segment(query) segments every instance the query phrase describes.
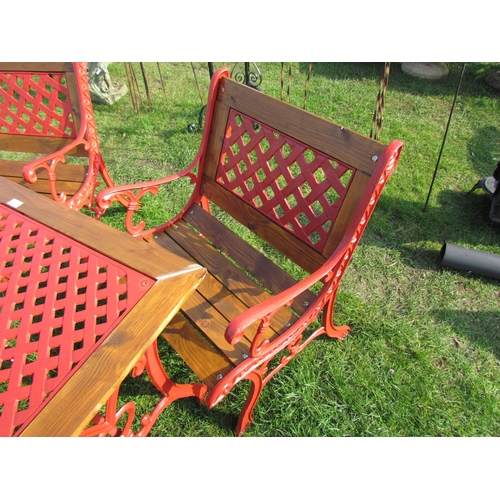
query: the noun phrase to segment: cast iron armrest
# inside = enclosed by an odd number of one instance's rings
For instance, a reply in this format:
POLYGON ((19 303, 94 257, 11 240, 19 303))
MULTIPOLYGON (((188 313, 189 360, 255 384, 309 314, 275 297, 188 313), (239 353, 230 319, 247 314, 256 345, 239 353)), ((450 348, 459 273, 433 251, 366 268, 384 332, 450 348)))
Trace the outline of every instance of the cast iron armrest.
POLYGON ((344 271, 356 246, 358 236, 345 236, 335 251, 325 263, 316 271, 295 285, 249 309, 232 320, 226 329, 225 334, 226 341, 232 345, 237 344, 242 338, 246 329, 253 324, 260 321, 258 329, 251 346, 250 355, 256 357, 263 355, 272 346, 272 351, 278 351, 287 346, 302 328, 298 328, 293 325, 272 342, 265 340, 260 344, 261 338, 268 327, 274 315, 283 307, 290 306, 296 297, 318 282, 323 282, 323 287, 316 299, 308 308, 298 323, 303 323, 305 318, 314 320, 329 299, 334 296, 344 271))
POLYGON ((106 210, 114 201, 118 201, 124 205, 127 209, 125 224, 126 230, 132 235, 138 237, 145 237, 154 232, 158 232, 167 228, 173 224, 183 216, 197 194, 197 189, 195 189, 190 199, 182 211, 174 218, 165 223, 160 226, 144 231, 147 222, 142 221, 134 225, 133 220, 133 215, 140 207, 140 200, 146 193, 157 194, 159 186, 163 185, 184 177, 190 178, 191 184, 196 183, 200 177, 199 174, 195 174, 191 171, 198 165, 201 154, 200 151, 191 164, 184 170, 176 174, 161 179, 133 184, 112 187, 101 190, 96 197, 96 203, 100 210, 106 210))
POLYGON ((66 202, 66 194, 63 192, 57 194, 56 187, 56 168, 59 163, 66 163, 66 154, 77 146, 82 145, 84 146, 85 150, 89 150, 89 143, 83 139, 85 132, 85 125, 82 119, 82 126, 79 134, 77 138, 69 144, 58 151, 32 161, 23 167, 23 175, 26 181, 33 184, 37 182, 38 176, 36 170, 42 168, 47 171, 51 194, 53 199, 62 203, 66 202))
POLYGON ((195 157, 188 167, 179 173, 162 179, 134 184, 108 188, 100 191, 96 198, 97 206, 104 210, 110 206, 113 201, 120 201, 127 209, 125 225, 128 232, 134 236, 146 237, 156 232, 166 229, 182 218, 190 206, 194 203, 200 201, 200 185, 205 152, 207 147, 219 83, 222 77, 229 78, 230 74, 228 68, 221 68, 213 76, 210 85, 204 127, 199 149, 195 157), (197 184, 190 199, 181 212, 172 219, 158 227, 143 231, 147 222, 141 221, 135 226, 132 221, 134 213, 140 208, 140 198, 147 193, 157 194, 159 186, 186 176, 190 178, 192 184, 197 184), (196 166, 200 166, 197 174, 191 173, 196 166))
POLYGON ((271 349, 275 351, 287 346, 303 328, 297 328, 293 325, 272 342, 265 340, 259 345, 260 340, 267 329, 272 318, 280 308, 290 306, 294 298, 318 282, 323 281, 324 285, 317 298, 300 319, 299 323, 313 321, 330 298, 334 299, 343 274, 374 210, 381 193, 387 181, 394 169, 401 151, 402 145, 401 141, 393 141, 386 149, 378 160, 375 172, 356 211, 344 236, 334 252, 323 265, 309 276, 295 285, 258 305, 252 307, 232 320, 226 329, 225 334, 226 341, 232 345, 237 344, 243 336, 245 329, 256 322, 260 321, 256 336, 252 342, 250 352, 251 356, 260 356, 271 349))

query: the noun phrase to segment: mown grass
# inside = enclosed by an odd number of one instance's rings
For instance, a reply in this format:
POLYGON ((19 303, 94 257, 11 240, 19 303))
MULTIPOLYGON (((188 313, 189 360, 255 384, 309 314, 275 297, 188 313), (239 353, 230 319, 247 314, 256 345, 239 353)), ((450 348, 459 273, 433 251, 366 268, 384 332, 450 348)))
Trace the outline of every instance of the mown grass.
MULTIPOLYGON (((462 66, 449 62, 450 73, 446 81, 430 82, 405 76, 399 63, 392 63, 381 140, 401 139, 406 144, 397 170, 391 178, 345 276, 338 296, 337 323, 350 324, 353 333, 341 343, 325 339, 316 340, 265 388, 254 413, 255 421, 248 429, 247 436, 496 436, 500 434, 500 290, 499 281, 439 267, 439 251, 444 241, 499 254, 500 229, 488 220, 490 201, 484 193, 466 194, 479 178, 491 174, 500 156, 500 130, 499 93, 483 82, 486 75, 500 69, 499 63, 468 63, 428 208, 423 210, 462 66)), ((101 148, 108 167, 117 184, 160 178, 183 169, 195 155, 201 135, 188 132, 188 123, 197 123, 202 105, 190 63, 161 63, 168 98, 164 97, 155 62, 146 64, 154 110, 149 110, 140 80, 142 103, 140 115, 134 112, 129 94, 112 106, 94 105, 101 148)), ((368 136, 370 132, 383 63, 315 63, 308 87, 307 110, 368 136)), ((248 388, 243 385, 211 411, 191 400, 177 401, 164 412, 153 430, 152 436, 230 436, 248 388)), ((155 226, 184 206, 188 185, 146 199, 141 214, 155 226)), ((157 395, 141 380, 127 380, 122 389, 122 399, 132 398, 141 409, 151 407, 157 395)), ((261 90, 279 99, 281 93, 281 63, 258 63, 263 75, 261 90)), ((309 63, 293 63, 290 90, 290 103, 302 107, 309 63)), ((162 344, 163 356, 178 381, 194 380, 188 369, 162 344)), ((206 63, 194 64, 205 104, 209 80, 206 63)), ((119 207, 109 209, 103 221, 122 228, 123 212, 119 207)), ((114 63, 109 66, 112 80, 126 82, 124 64, 114 63)), ((288 94, 288 69, 285 65, 284 94, 288 94)), ((299 272, 290 265, 289 272, 299 272)))

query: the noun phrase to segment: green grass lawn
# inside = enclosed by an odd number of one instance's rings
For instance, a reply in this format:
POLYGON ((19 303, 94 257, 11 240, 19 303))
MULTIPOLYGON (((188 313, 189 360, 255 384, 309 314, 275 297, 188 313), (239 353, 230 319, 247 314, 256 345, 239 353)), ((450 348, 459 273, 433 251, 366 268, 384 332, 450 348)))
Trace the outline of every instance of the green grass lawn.
MULTIPOLYGON (((439 254, 443 241, 500 255, 500 227, 489 222, 490 199, 481 191, 466 195, 480 177, 491 175, 500 156, 500 94, 484 82, 485 75, 500 70, 500 63, 468 63, 428 208, 423 211, 462 67, 461 63, 449 63, 449 78, 435 83, 404 75, 400 63, 392 63, 380 141, 402 140, 405 144, 399 166, 389 182, 343 280, 338 297, 337 322, 351 325, 352 333, 341 343, 324 338, 314 342, 266 386, 254 412, 255 422, 249 426, 246 436, 500 436, 500 286, 499 281, 439 267, 439 254)), ((185 168, 196 153, 201 134, 188 132, 189 122, 197 123, 202 104, 190 63, 160 63, 166 93, 164 97, 156 63, 145 64, 154 108, 149 110, 137 63, 135 67, 143 100, 140 114, 135 113, 129 93, 112 106, 94 105, 101 150, 116 184, 157 179, 185 168)), ((307 91, 307 110, 368 136, 384 63, 314 63, 307 91)), ((230 436, 248 388, 244 384, 211 411, 191 400, 175 401, 162 415, 151 433, 155 436, 230 436)), ((155 197, 148 196, 141 213, 153 226, 164 221, 183 206, 187 190, 174 188, 155 197)), ((293 104, 302 108, 309 63, 292 63, 290 80, 286 62, 283 91, 293 104)), ((127 380, 122 389, 123 401, 130 398, 147 411, 155 401, 156 393, 142 380, 127 380)), ((280 99, 282 63, 258 63, 263 76, 261 90, 280 99)), ((160 346, 171 371, 179 381, 192 380, 190 372, 164 345, 160 346)), ((206 63, 194 64, 204 103, 210 78, 206 63)), ((122 229, 123 211, 112 207, 102 220, 122 229)), ((121 62, 109 65, 112 81, 126 82, 125 68, 121 62)), ((232 69, 232 63, 214 63, 216 69, 226 64, 232 69)))

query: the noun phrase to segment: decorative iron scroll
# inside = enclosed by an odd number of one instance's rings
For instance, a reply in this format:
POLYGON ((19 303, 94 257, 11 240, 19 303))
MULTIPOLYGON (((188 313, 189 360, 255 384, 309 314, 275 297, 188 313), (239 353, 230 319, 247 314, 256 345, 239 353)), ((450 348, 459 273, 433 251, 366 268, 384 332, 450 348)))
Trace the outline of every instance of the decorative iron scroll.
POLYGON ((245 62, 243 72, 239 71, 238 70, 235 74, 235 70, 240 63, 236 63, 233 67, 231 74, 233 79, 238 82, 259 90, 259 86, 262 82, 262 74, 257 64, 253 62, 251 63, 254 67, 256 71, 250 71, 250 62, 245 62))

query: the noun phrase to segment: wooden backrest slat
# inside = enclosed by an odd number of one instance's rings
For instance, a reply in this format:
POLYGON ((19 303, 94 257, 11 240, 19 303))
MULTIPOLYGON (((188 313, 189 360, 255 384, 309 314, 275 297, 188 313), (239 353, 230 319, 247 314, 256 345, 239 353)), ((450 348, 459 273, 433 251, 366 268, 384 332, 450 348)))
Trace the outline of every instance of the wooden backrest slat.
POLYGON ((202 159, 204 167, 204 175, 211 179, 215 179, 217 169, 221 155, 222 147, 226 130, 230 108, 219 101, 218 101, 214 110, 214 114, 211 125, 207 148, 204 158, 202 159))
POLYGON ((332 254, 344 236, 352 220, 354 214, 364 193, 370 179, 370 176, 361 171, 357 171, 354 175, 349 189, 337 216, 322 252, 322 254, 326 259, 332 254))
MULTIPOLYGON (((50 154, 61 149, 66 146, 72 143, 73 139, 46 136, 44 137, 40 136, 18 135, 0 133, 0 151, 24 152, 31 153, 50 154)), ((81 144, 67 153, 68 156, 88 157, 88 152, 81 144)))
POLYGON ((71 107, 76 130, 78 131, 80 129, 81 117, 81 111, 79 102, 76 77, 73 71, 69 72, 69 70, 66 74, 66 83, 67 85, 71 103, 71 107))
POLYGON ((224 188, 213 181, 205 178, 202 193, 239 222, 249 228, 254 232, 308 272, 312 272, 318 268, 325 260, 323 256, 313 250, 300 240, 294 237, 287 231, 275 223, 224 188))
POLYGON ((0 72, 69 72, 73 72, 73 66, 71 62, 0 62, 0 72))
POLYGON ((268 125, 278 131, 286 134, 328 155, 341 160, 358 170, 371 174, 375 163, 371 160, 373 156, 380 156, 385 147, 385 145, 312 114, 283 102, 256 90, 228 79, 223 79, 217 99, 228 107, 232 108, 268 125))
MULTIPOLYGON (((185 220, 192 225, 205 236, 217 247, 260 282, 275 295, 297 284, 296 280, 260 252, 243 240, 232 231, 198 206, 193 206, 192 210, 185 216, 185 220)), ((305 303, 312 303, 315 297, 314 293, 307 291, 297 297, 291 307, 299 314, 305 313, 306 308, 305 303)))
MULTIPOLYGON (((86 166, 82 165, 64 164, 65 167, 58 176, 58 181, 73 182, 77 183, 81 185, 85 178, 87 170, 86 166)), ((26 165, 27 161, 6 160, 0 159, 0 176, 5 177, 9 176, 23 178, 23 167, 26 165)), ((48 172, 40 167, 37 172, 38 179, 48 180, 48 172)))

